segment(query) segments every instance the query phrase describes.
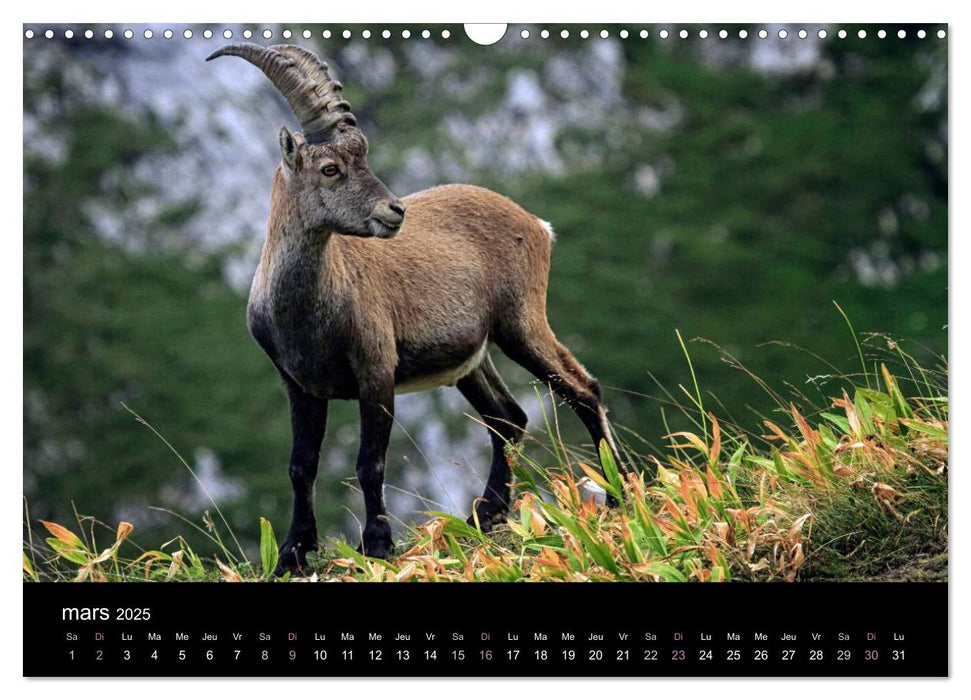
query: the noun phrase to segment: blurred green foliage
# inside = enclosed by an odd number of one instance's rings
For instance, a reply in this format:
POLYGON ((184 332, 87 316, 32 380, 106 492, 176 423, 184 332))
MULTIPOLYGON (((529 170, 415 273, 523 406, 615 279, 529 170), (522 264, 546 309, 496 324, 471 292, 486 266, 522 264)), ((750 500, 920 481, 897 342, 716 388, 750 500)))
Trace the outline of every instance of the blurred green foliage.
MULTIPOLYGON (((636 394, 660 394, 650 374, 670 390, 687 383, 687 367, 674 334, 711 339, 777 388, 789 381, 810 393, 806 378, 829 371, 824 363, 796 348, 765 344, 776 340, 808 349, 845 371, 854 371, 855 349, 831 302, 837 299, 860 332, 879 331, 910 340, 909 350, 926 364, 947 352, 947 99, 925 99, 934 77, 947 74, 943 42, 859 39, 827 40, 818 63, 800 72, 755 72, 741 60, 711 60, 697 50, 697 42, 624 41, 623 99, 636 110, 663 110, 676 103, 680 118, 672 128, 651 130, 628 124, 610 136, 581 126, 561 131, 557 147, 564 153, 597 153, 596 158, 568 157, 564 173, 515 172, 463 163, 477 182, 503 192, 555 225, 557 233, 549 300, 550 324, 605 386, 614 419, 655 442, 664 431, 657 401, 636 394), (637 174, 646 164, 657 179, 656 192, 638 192, 637 174)), ((179 499, 194 490, 190 477, 157 439, 132 419, 122 401, 144 416, 193 463, 195 451, 203 447, 216 455, 227 478, 243 482, 245 497, 225 498, 231 524, 256 538, 258 515, 285 524, 290 500, 286 468, 289 422, 277 377, 245 328, 245 295, 226 284, 223 265, 236 248, 203 254, 189 245, 137 251, 97 236, 84 206, 90 201, 121 208, 132 195, 125 175, 140 158, 177 148, 164 124, 106 109, 89 108, 66 113, 64 157, 59 160, 27 158, 24 163, 24 489, 34 517, 66 522, 72 506, 110 522, 125 513, 149 539, 158 520, 145 507, 165 504, 196 520, 205 506, 179 499)), ((371 137, 374 169, 385 179, 403 167, 401 156, 409 147, 450 150, 461 163, 462 145, 443 139, 445 116, 488 114, 504 93, 504 70, 541 67, 557 51, 581 51, 579 42, 548 43, 531 50, 497 52, 439 44, 436 49, 451 53, 451 77, 480 87, 453 97, 421 87, 418 76, 401 68, 398 79, 376 96, 349 82, 346 94, 371 137)), ((713 345, 688 344, 703 392, 720 400, 736 422, 754 428, 772 403, 746 374, 729 367, 713 345)), ((327 531, 341 518, 341 498, 318 498, 318 523, 327 531)), ((59 91, 57 85, 24 84, 25 112, 59 91)), ((193 205, 164 208, 158 225, 176 228, 195 214, 193 205)), ((357 420, 350 405, 332 408, 329 435, 357 420)), ((338 482, 353 475, 322 471, 319 493, 347 492, 338 482)), ((504 362, 500 367, 520 394, 527 376, 504 362)), ((567 441, 584 442, 586 437, 569 417, 562 422, 567 441)), ((468 419, 443 415, 450 433, 468 419)), ((390 43, 395 60, 404 61, 401 45, 390 43)))
MULTIPOLYGON (((618 148, 607 162, 559 179, 518 183, 515 199, 553 218, 558 234, 551 280, 550 319, 561 334, 582 336, 583 357, 606 384, 625 389, 657 393, 645 374, 650 371, 669 389, 686 381, 686 367, 672 330, 678 327, 685 338, 704 337, 724 347, 774 386, 826 371, 826 366, 791 348, 758 346, 775 339, 806 348, 847 371, 853 347, 830 302, 837 299, 860 331, 882 331, 925 344, 935 354, 946 352, 947 294, 947 164, 939 140, 947 103, 924 112, 914 104, 932 68, 913 41, 882 44, 852 39, 828 43, 825 52, 833 77, 759 75, 744 67, 705 67, 682 46, 672 50, 658 42, 624 42, 629 67, 624 84, 629 98, 653 107, 675 98, 685 112, 682 123, 668 134, 618 148), (850 267, 851 251, 877 245, 892 263, 918 268, 889 284, 863 285, 850 267), (641 162, 656 162, 660 156, 674 164, 656 196, 648 200, 631 192, 631 174, 641 162), (897 220, 892 235, 879 231, 880 213, 897 220), (926 268, 912 261, 930 254, 938 257, 926 268), (912 201, 922 202, 915 214, 906 208, 912 201), (937 161, 927 154, 940 147, 937 161)), ((745 404, 764 411, 769 404, 746 374, 727 370, 715 348, 694 345, 691 350, 703 389, 716 395, 741 418, 755 423, 745 404)), ((661 435, 656 406, 641 401, 621 418, 651 437, 661 435)))

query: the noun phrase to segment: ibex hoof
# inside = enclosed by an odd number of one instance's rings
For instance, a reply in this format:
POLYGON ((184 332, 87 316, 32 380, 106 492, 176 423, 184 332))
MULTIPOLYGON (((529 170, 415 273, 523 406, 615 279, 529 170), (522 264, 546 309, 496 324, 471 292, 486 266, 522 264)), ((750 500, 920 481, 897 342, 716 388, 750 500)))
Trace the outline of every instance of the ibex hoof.
POLYGON ((467 523, 475 528, 476 524, 476 516, 478 517, 478 524, 483 533, 489 533, 495 526, 505 522, 508 514, 508 509, 506 506, 492 503, 488 501, 480 501, 475 505, 476 515, 471 515, 467 518, 467 523))
POLYGON ((299 575, 304 575, 308 573, 307 552, 312 551, 316 551, 316 542, 310 542, 292 541, 288 538, 284 545, 280 548, 278 562, 277 566, 274 571, 274 577, 280 577, 289 572, 299 575))
POLYGON ((373 526, 367 526, 364 531, 362 541, 357 550, 359 552, 369 557, 389 560, 393 554, 394 550, 394 546, 391 534, 390 527, 386 521, 377 520, 373 526))

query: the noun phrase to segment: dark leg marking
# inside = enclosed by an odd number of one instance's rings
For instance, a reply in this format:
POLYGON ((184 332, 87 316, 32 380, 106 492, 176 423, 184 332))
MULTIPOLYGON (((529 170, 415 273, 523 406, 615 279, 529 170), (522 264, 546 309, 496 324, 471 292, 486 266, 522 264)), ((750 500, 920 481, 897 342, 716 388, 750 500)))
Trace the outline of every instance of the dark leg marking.
MULTIPOLYGON (((504 343, 499 346, 508 356, 550 387, 575 412, 589 432, 599 456, 599 445, 605 439, 622 475, 625 471, 617 451, 606 417, 606 409, 601 398, 600 384, 577 361, 567 348, 556 340, 551 331, 536 333, 525 342, 504 343)), ((608 494, 607 503, 611 506, 617 506, 617 500, 608 494)))
POLYGON ((365 522, 361 551, 368 556, 386 559, 393 551, 393 544, 383 496, 383 486, 386 454, 393 424, 394 404, 394 388, 393 379, 390 375, 387 381, 374 388, 362 390, 359 402, 361 422, 361 437, 357 465, 357 477, 364 497, 365 507, 365 522))
POLYGON ((307 394, 285 375, 284 380, 289 398, 293 439, 289 465, 289 473, 294 495, 294 507, 289 533, 280 551, 279 561, 275 573, 278 577, 287 571, 298 571, 306 567, 306 555, 308 551, 315 551, 317 547, 317 533, 313 509, 314 503, 314 485, 318 468, 319 453, 326 426, 327 402, 307 394))

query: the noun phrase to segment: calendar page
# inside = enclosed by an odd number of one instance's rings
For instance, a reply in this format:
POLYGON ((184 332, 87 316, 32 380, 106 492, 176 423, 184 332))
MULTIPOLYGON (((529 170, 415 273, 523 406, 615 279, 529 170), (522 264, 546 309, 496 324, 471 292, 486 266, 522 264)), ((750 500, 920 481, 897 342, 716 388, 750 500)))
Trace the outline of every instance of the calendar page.
POLYGON ((948 676, 948 288, 948 26, 941 24, 28 24, 23 25, 23 568, 25 676, 582 676, 587 677, 948 676))

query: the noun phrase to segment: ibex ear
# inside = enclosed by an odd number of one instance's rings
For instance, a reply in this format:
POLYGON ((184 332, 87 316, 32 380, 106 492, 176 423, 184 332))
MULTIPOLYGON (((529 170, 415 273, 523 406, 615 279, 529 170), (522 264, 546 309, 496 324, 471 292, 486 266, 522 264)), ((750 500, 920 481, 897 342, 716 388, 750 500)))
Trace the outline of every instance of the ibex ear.
POLYGON ((282 159, 287 168, 292 172, 296 171, 300 162, 300 151, 298 143, 293 135, 286 126, 282 126, 279 133, 279 137, 282 159))

